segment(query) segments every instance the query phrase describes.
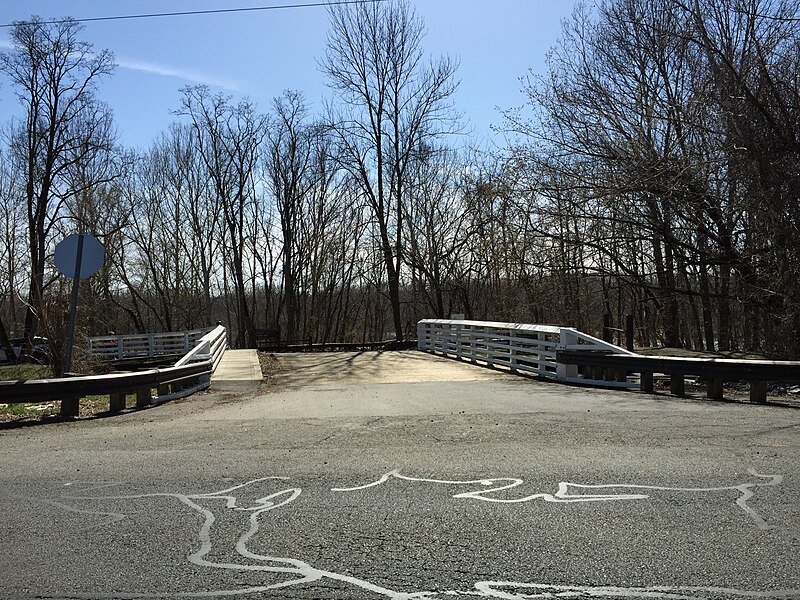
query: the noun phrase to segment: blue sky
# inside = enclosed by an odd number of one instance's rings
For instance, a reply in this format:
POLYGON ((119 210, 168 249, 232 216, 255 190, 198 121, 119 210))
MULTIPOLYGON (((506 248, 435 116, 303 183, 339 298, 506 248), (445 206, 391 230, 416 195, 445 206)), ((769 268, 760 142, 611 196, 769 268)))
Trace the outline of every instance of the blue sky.
MULTIPOLYGON (((323 98, 329 95, 316 61, 323 55, 328 19, 325 8, 300 8, 284 10, 95 22, 85 24, 81 39, 113 52, 119 66, 113 76, 102 83, 98 95, 112 107, 121 143, 145 148, 175 117, 169 112, 178 107, 180 87, 200 82, 237 97, 248 96, 266 112, 272 99, 286 89, 302 90, 314 109, 320 110, 323 98)), ((466 117, 477 141, 490 139, 490 125, 502 122, 495 107, 510 108, 524 103, 518 79, 530 69, 543 73, 545 54, 560 35, 560 21, 571 13, 574 0, 410 0, 428 29, 424 50, 435 56, 445 54, 460 60, 460 87, 453 102, 466 117)), ((45 19, 70 16, 74 18, 291 4, 308 0, 68 0, 2 0, 1 23, 27 19, 34 13, 45 19)), ((0 91, 0 121, 4 121, 19 110, 5 80, 0 91)), ((10 29, 0 29, 0 49, 8 48, 10 29)))

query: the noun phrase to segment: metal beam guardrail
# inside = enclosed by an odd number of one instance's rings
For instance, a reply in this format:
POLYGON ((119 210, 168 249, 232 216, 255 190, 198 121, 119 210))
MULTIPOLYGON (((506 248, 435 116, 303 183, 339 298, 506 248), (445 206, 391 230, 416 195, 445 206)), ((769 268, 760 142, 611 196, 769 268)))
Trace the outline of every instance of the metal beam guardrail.
POLYGON ((611 370, 629 373, 640 373, 641 389, 647 392, 653 392, 653 377, 656 372, 670 376, 670 393, 682 396, 685 392, 685 375, 696 375, 704 377, 707 381, 707 397, 713 399, 722 399, 724 381, 746 381, 749 385, 750 401, 761 403, 766 402, 767 381, 778 381, 786 383, 800 382, 800 361, 779 361, 744 359, 728 359, 689 357, 675 357, 595 352, 579 352, 566 350, 557 352, 557 361, 584 368, 585 372, 592 369, 600 372, 611 370))
POLYGON ((61 400, 61 416, 77 417, 80 398, 93 395, 109 395, 109 412, 117 412, 125 408, 127 394, 136 393, 136 404, 139 408, 186 396, 210 386, 211 377, 227 346, 227 330, 221 325, 211 330, 199 339, 193 348, 172 367, 128 373, 118 373, 103 375, 69 377, 57 379, 27 380, 0 382, 0 398, 5 403, 25 403, 61 400))

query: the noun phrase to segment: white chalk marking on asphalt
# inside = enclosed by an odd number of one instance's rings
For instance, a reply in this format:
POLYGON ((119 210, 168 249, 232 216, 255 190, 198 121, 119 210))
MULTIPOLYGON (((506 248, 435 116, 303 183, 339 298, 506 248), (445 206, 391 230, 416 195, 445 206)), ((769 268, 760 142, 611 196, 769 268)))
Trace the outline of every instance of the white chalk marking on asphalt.
POLYGON ((393 600, 407 600, 430 597, 434 592, 398 592, 355 577, 315 568, 301 560, 297 559, 256 554, 247 549, 247 544, 258 532, 260 527, 259 516, 263 513, 287 505, 299 497, 302 492, 301 488, 289 488, 275 492, 255 500, 252 506, 240 506, 236 497, 230 493, 269 480, 285 480, 285 477, 263 477, 215 492, 196 494, 162 493, 98 496, 69 495, 60 497, 59 501, 45 500, 41 501, 82 514, 95 514, 105 516, 113 514, 76 508, 65 503, 69 501, 99 501, 140 500, 154 498, 173 498, 204 516, 204 521, 198 533, 199 548, 187 556, 189 562, 197 566, 235 571, 278 573, 293 575, 296 579, 268 585, 226 590, 161 594, 155 593, 121 592, 110 594, 71 594, 71 597, 93 598, 223 597, 264 592, 311 583, 323 579, 337 580, 393 600), (246 530, 238 536, 233 545, 235 553, 258 564, 242 564, 210 561, 206 557, 221 544, 226 549, 231 550, 213 539, 213 526, 218 517, 213 511, 199 503, 209 500, 223 500, 225 509, 242 512, 249 512, 246 530))
POLYGON ((524 483, 524 479, 507 477, 466 480, 452 480, 412 477, 401 474, 399 468, 383 474, 375 481, 360 486, 331 488, 331 492, 351 492, 368 489, 385 483, 391 479, 396 479, 413 482, 453 485, 479 485, 490 488, 453 494, 453 498, 468 499, 505 504, 515 504, 529 502, 539 499, 554 503, 599 502, 641 500, 650 499, 648 494, 614 494, 570 493, 571 489, 596 491, 615 489, 623 489, 649 491, 666 491, 690 493, 704 493, 730 491, 737 491, 741 494, 735 502, 755 523, 762 530, 780 530, 791 533, 781 528, 768 524, 763 517, 746 503, 754 496, 753 488, 777 486, 783 482, 783 475, 762 475, 751 469, 747 472, 756 477, 770 480, 766 482, 742 483, 738 485, 702 488, 657 486, 621 483, 592 485, 567 482, 559 482, 557 491, 553 494, 537 493, 517 498, 501 498, 487 496, 493 493, 518 487, 524 483))
MULTIPOLYGON (((214 492, 196 494, 154 493, 108 496, 63 496, 56 500, 41 500, 49 504, 82 514, 93 514, 106 517, 104 524, 120 521, 125 514, 94 511, 73 507, 65 502, 83 501, 136 500, 152 498, 172 498, 206 517, 198 533, 199 548, 187 556, 190 563, 201 567, 239 571, 291 574, 294 579, 268 585, 215 591, 164 593, 117 592, 112 594, 69 594, 75 598, 113 598, 226 597, 266 592, 313 583, 323 579, 335 580, 393 600, 407 600, 440 596, 466 596, 513 600, 576 598, 598 598, 674 600, 702 600, 708 598, 754 599, 771 598, 779 600, 800 598, 800 590, 753 591, 719 587, 661 586, 634 588, 599 586, 570 586, 504 581, 482 581, 475 583, 473 589, 435 592, 398 592, 359 578, 315 568, 299 559, 262 555, 251 552, 246 545, 260 530, 259 516, 265 512, 288 505, 302 494, 301 488, 292 487, 268 494, 255 500, 251 506, 241 506, 232 493, 265 481, 289 479, 284 477, 263 477, 214 492), (238 536, 233 545, 236 554, 255 563, 243 564, 210 561, 206 558, 215 548, 231 549, 212 536, 217 515, 200 502, 224 500, 224 509, 248 514, 246 530, 238 536)), ((454 485, 480 485, 487 489, 465 492, 452 496, 490 502, 517 503, 540 499, 551 502, 579 502, 647 499, 647 494, 571 494, 569 489, 600 490, 615 488, 691 492, 708 492, 738 490, 742 494, 736 502, 762 529, 774 529, 746 503, 753 495, 753 488, 779 485, 783 480, 781 475, 761 475, 751 470, 753 476, 771 480, 765 483, 744 483, 733 486, 700 488, 682 488, 625 484, 586 485, 561 482, 555 494, 538 493, 517 499, 490 498, 484 494, 515 488, 524 482, 520 478, 497 478, 470 480, 452 480, 417 478, 403 475, 396 468, 368 484, 347 488, 331 488, 335 492, 347 492, 367 489, 385 483, 393 478, 407 481, 454 485)), ((91 491, 121 484, 115 482, 95 485, 83 491, 91 491)))

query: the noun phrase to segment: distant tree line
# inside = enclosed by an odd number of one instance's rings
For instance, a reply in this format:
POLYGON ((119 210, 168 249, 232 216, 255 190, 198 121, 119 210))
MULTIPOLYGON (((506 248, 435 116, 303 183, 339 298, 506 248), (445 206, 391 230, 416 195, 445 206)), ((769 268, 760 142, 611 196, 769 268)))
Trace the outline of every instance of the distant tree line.
POLYGON ((223 321, 237 347, 253 346, 256 328, 280 328, 284 340, 362 341, 413 337, 417 319, 461 313, 472 319, 564 324, 597 333, 606 312, 618 323, 633 313, 638 344, 796 355, 800 352, 800 7, 789 0, 610 0, 576 8, 548 57, 548 72, 523 78, 526 108, 504 113, 507 146, 491 152, 465 149, 457 109, 452 103, 458 64, 449 58, 429 59, 424 50, 424 25, 405 1, 331 7, 326 53, 318 62, 332 93, 322 113, 313 115, 300 91, 286 91, 263 113, 247 99, 235 99, 196 85, 180 90, 173 124, 142 152, 118 146, 110 110, 98 97, 98 84, 113 73, 113 57, 79 40, 80 25, 74 21, 52 24, 36 19, 14 26, 13 49, 0 55, 0 70, 23 106, 22 116, 5 124, 0 163, 0 336, 24 335, 31 350, 36 334, 62 341, 69 286, 51 264, 54 245, 72 231, 90 232, 106 246, 106 266, 81 286, 83 332, 179 330, 223 321))
POLYGON ((736 348, 791 355, 800 353, 800 242, 800 4, 790 0, 615 0, 600 3, 595 12, 580 7, 565 25, 562 39, 549 56, 549 74, 525 80, 525 91, 536 114, 531 120, 515 114, 508 115, 511 127, 520 133, 522 142, 510 151, 515 162, 507 172, 518 199, 527 197, 536 234, 552 240, 562 264, 557 276, 570 279, 579 298, 587 271, 599 277, 606 312, 637 314, 642 343, 724 350, 736 348))

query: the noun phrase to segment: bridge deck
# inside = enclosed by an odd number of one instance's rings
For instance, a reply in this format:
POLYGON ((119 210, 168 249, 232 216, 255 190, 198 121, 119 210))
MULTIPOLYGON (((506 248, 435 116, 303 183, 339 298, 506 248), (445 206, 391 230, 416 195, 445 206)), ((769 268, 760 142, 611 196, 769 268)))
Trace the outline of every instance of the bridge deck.
POLYGON ((321 353, 289 353, 276 355, 279 362, 279 371, 274 378, 275 388, 280 389, 291 389, 303 387, 322 387, 372 383, 408 383, 493 380, 512 377, 509 373, 475 366, 467 363, 435 356, 415 350, 400 351, 376 351, 321 353))

